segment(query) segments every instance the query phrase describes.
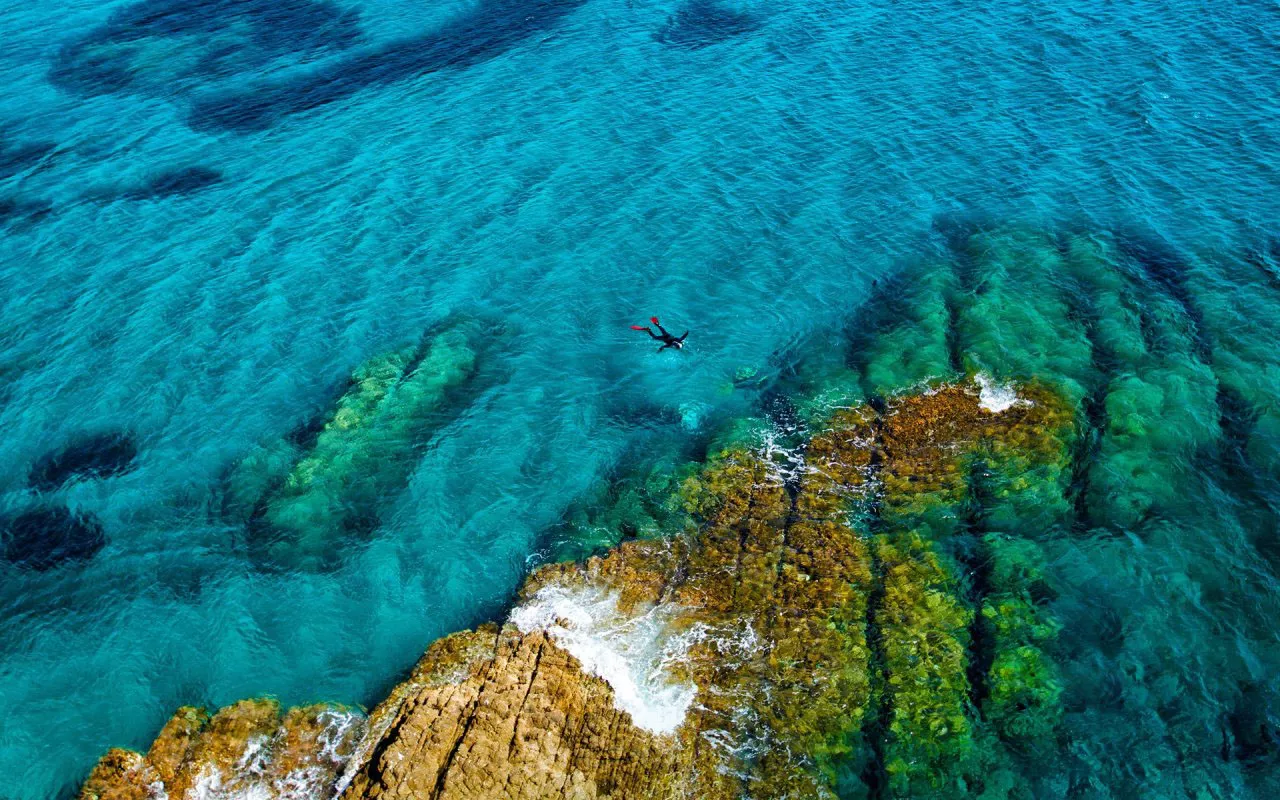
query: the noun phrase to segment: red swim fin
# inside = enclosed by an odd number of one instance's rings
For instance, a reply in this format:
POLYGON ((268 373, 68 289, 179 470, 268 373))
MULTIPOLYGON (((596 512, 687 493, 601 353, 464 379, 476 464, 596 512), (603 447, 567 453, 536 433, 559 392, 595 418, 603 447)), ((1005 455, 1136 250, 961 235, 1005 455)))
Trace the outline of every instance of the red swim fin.
POLYGON ((657 316, 653 316, 649 318, 651 319, 650 320, 653 324, 658 325, 660 324, 659 319, 657 316))
POLYGON ((647 329, 643 326, 636 325, 632 325, 630 326, 632 330, 645 330, 647 329))

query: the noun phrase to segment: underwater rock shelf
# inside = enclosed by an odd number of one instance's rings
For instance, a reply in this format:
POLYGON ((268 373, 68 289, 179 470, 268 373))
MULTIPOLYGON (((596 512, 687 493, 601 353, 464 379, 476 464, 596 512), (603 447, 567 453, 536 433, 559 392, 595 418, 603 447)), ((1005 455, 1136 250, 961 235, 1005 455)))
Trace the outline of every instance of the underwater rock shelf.
POLYGON ((333 563, 344 544, 360 540, 378 526, 380 499, 403 488, 419 461, 423 444, 452 418, 465 410, 481 384, 476 380, 483 336, 494 333, 474 320, 455 321, 417 345, 371 358, 353 371, 348 388, 326 415, 291 436, 269 443, 237 465, 228 477, 224 505, 230 518, 245 521, 252 554, 259 564, 297 570, 318 570, 333 563))
MULTIPOLYGON (((955 237, 947 258, 891 278, 855 321, 848 351, 796 365, 793 430, 781 432, 766 420, 740 420, 695 463, 662 465, 582 516, 614 533, 586 546, 615 545, 603 556, 539 567, 528 577, 508 621, 442 638, 367 719, 338 705, 281 710, 269 701, 244 701, 214 714, 182 708, 145 755, 112 749, 83 785, 83 800, 226 796, 343 798, 1001 798, 1129 796, 1145 779, 1081 743, 1094 712, 1116 721, 1126 700, 1070 693, 1094 664, 1059 646, 1061 585, 1048 565, 1082 539, 1128 542, 1204 511, 1203 494, 1186 464, 1197 458, 1247 464, 1257 482, 1274 470, 1279 413, 1263 376, 1280 366, 1220 300, 1227 289, 1188 267, 1184 274, 1104 236, 1061 236, 1007 228, 955 237)), ((253 507, 310 559, 341 536, 345 526, 294 514, 292 508, 337 508, 310 487, 353 484, 320 479, 329 460, 391 484, 403 482, 411 451, 375 465, 379 424, 400 433, 399 411, 345 415, 348 404, 383 408, 386 388, 422 380, 427 405, 471 371, 466 346, 445 337, 400 357, 393 369, 366 368, 317 437, 312 452, 366 453, 333 460, 291 453, 253 507)), ((1168 733, 1166 763, 1190 796, 1222 796, 1223 786, 1271 781, 1266 732, 1237 712, 1225 744, 1168 733)), ((1111 653, 1126 646, 1104 620, 1095 623, 1111 653)), ((1256 681, 1248 694, 1264 707, 1272 698, 1256 681)), ((1127 691, 1147 693, 1137 669, 1127 691)))

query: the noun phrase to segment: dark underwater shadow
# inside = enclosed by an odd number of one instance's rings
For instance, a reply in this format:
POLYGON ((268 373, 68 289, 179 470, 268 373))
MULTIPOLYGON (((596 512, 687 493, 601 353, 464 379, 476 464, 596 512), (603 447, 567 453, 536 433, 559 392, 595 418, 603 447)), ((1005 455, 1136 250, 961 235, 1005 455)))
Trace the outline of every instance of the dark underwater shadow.
POLYGON ((1187 276, 1190 266, 1177 251, 1159 239, 1131 230, 1122 230, 1117 235, 1117 244, 1121 252, 1136 263, 1153 286, 1174 300, 1183 310, 1190 322, 1192 339, 1195 345, 1195 355, 1207 364, 1212 364, 1212 344, 1205 329, 1205 319, 1188 287, 1187 276))
POLYGON ((195 166, 164 171, 136 186, 126 188, 117 194, 121 199, 134 200, 158 199, 187 196, 221 182, 223 178, 221 171, 201 166, 195 166))
POLYGON ((1245 256, 1245 261, 1257 270, 1261 279, 1276 290, 1280 290, 1280 234, 1270 234, 1265 236, 1259 244, 1249 249, 1245 256))
POLYGON ((0 139, 0 181, 6 180, 43 164, 47 158, 54 154, 57 148, 56 143, 44 141, 26 142, 14 144, 9 144, 0 139))
MULTIPOLYGON (((23 174, 43 169, 57 157, 57 145, 53 142, 43 141, 7 142, 0 135, 0 183, 15 179, 14 186, 20 185, 23 174)), ((28 223, 40 221, 52 212, 52 203, 46 200, 25 198, 18 196, 0 196, 0 226, 12 223, 28 223)))
POLYGON ((187 0, 143 0, 114 13, 104 25, 60 49, 48 74, 51 82, 62 89, 86 95, 128 92, 171 96, 264 67, 268 63, 285 56, 310 57, 350 48, 361 39, 357 13, 323 0, 210 0, 204 3, 187 0))
POLYGON ((11 223, 32 223, 39 222, 53 213, 53 206, 51 202, 46 200, 29 200, 17 198, 0 198, 0 225, 11 223))
POLYGON ((113 432, 75 438, 62 447, 41 457, 30 470, 28 481, 30 486, 39 491, 52 491, 71 481, 122 475, 135 469, 138 447, 132 436, 124 432, 113 432))
POLYGON ((90 189, 69 204, 63 203, 55 206, 52 201, 41 198, 0 197, 0 227, 23 229, 42 222, 72 206, 82 203, 106 204, 118 201, 139 202, 187 198, 223 182, 223 174, 218 170, 201 165, 164 170, 136 184, 90 189))
POLYGON ((473 11, 460 16, 429 34, 402 41, 351 57, 296 79, 257 87, 250 90, 207 98, 195 103, 188 123, 197 130, 251 131, 267 128, 284 116, 314 109, 346 98, 368 87, 383 86, 446 69, 463 69, 497 57, 534 34, 554 27, 586 0, 491 0, 473 11))
POLYGON ((136 183, 102 187, 89 190, 78 199, 82 202, 109 203, 117 201, 140 201, 176 199, 188 197, 223 182, 223 175, 220 170, 200 165, 172 168, 159 171, 136 183))
POLYGON ((725 6, 715 0, 687 0, 667 21, 654 37, 659 42, 668 46, 689 49, 698 49, 723 42, 757 30, 761 25, 759 19, 754 15, 725 6))
POLYGON ((94 517, 81 513, 74 513, 61 505, 48 508, 36 508, 0 519, 0 552, 6 560, 20 568, 46 571, 70 561, 87 561, 106 545, 106 537, 102 526, 94 517))

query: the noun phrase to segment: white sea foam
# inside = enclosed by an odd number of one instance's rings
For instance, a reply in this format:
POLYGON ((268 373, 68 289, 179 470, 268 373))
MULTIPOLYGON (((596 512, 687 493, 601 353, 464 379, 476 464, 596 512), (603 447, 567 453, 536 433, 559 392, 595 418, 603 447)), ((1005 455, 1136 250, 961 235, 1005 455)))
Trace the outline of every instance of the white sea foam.
POLYGON ((364 725, 364 716, 354 711, 331 709, 320 713, 318 719, 325 725, 318 735, 319 751, 307 755, 314 757, 314 762, 292 770, 282 777, 272 779, 273 749, 279 742, 263 735, 251 738, 231 774, 225 774, 211 763, 204 767, 186 796, 187 800, 327 800, 338 795, 333 772, 349 759, 355 736, 364 725))
POLYGON ((788 444, 786 436, 793 431, 781 430, 773 425, 761 432, 757 448, 762 458, 768 466, 769 479, 781 485, 797 481, 810 470, 805 460, 803 447, 797 444, 788 444))
POLYGON ((528 602, 514 609, 510 619, 522 632, 547 631, 556 643, 575 656, 587 672, 605 680, 613 689, 616 708, 628 712, 637 726, 659 734, 670 734, 680 726, 697 692, 695 684, 673 680, 672 667, 686 657, 694 638, 672 634, 670 624, 675 608, 668 605, 654 606, 639 614, 625 615, 618 610, 618 593, 596 587, 569 588, 560 586, 546 586, 528 602))
POLYGON ((318 758, 336 765, 344 764, 352 755, 366 721, 364 715, 356 711, 335 709, 321 712, 317 718, 324 723, 324 727, 318 737, 322 748, 318 758))
POLYGON ((700 735, 710 746, 724 757, 716 768, 719 773, 745 779, 750 779, 750 773, 741 770, 742 765, 755 762, 759 757, 775 748, 770 727, 762 721, 753 706, 758 704, 769 705, 771 698, 769 687, 765 685, 751 689, 740 686, 724 689, 712 686, 711 693, 731 699, 726 706, 729 710, 726 715, 722 710, 714 713, 720 717, 721 726, 704 730, 700 735))
POLYGON ((1000 413, 1015 405, 1028 405, 1029 401, 1019 398, 1013 385, 1009 384, 1000 385, 995 383, 991 377, 983 373, 979 373, 974 377, 979 387, 979 403, 981 408, 992 413, 1000 413))
POLYGON ((763 649, 760 638, 750 620, 743 618, 735 624, 721 624, 713 626, 703 622, 697 622, 677 637, 680 642, 680 649, 686 653, 695 644, 706 644, 715 651, 718 664, 731 669, 741 665, 763 649))
POLYGON ((233 778, 228 782, 220 769, 209 763, 203 768, 187 795, 190 800, 273 800, 270 788, 259 781, 244 782, 233 778))
POLYGON ((236 768, 237 774, 262 775, 266 771, 270 754, 269 746, 270 740, 265 734, 249 738, 246 748, 236 768))
POLYGON ((316 800, 335 796, 332 790, 332 777, 329 771, 313 766, 292 771, 272 784, 278 800, 316 800))

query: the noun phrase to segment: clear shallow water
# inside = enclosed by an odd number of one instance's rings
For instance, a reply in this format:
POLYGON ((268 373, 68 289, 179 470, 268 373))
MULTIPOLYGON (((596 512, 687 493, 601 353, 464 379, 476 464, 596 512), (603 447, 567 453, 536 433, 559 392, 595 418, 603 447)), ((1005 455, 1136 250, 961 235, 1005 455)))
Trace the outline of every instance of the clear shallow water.
MULTIPOLYGON (((498 615, 563 511, 626 459, 667 448, 758 399, 727 387, 738 368, 774 366, 839 331, 875 279, 926 251, 940 222, 959 217, 1138 231, 1173 248, 1235 254, 1266 240, 1278 213, 1280 11, 1270 4, 1090 3, 1071 10, 1016 3, 735 4, 613 2, 288 5, 259 1, 215 4, 202 20, 144 12, 183 4, 71 3, 55 13, 11 2, 0 11, 1 100, 0 387, 0 512, 60 501, 100 518, 108 544, 91 562, 39 573, 0 566, 0 797, 41 799, 71 790, 106 745, 144 745, 175 706, 272 692, 288 704, 320 698, 373 702, 434 636, 498 615), (458 312, 505 320, 496 383, 433 440, 405 490, 388 499, 379 533, 333 572, 297 574, 257 570, 218 508, 220 479, 237 460, 326 408, 354 366, 458 312), (39 498, 25 488, 29 465, 76 434, 130 429, 141 446, 136 471, 39 498), (692 337, 688 352, 660 357, 626 327, 655 312, 692 337)), ((1142 608, 1141 637, 1190 677, 1250 671, 1266 696, 1274 637, 1256 610, 1275 584, 1236 548, 1273 523, 1226 509, 1196 529, 1139 547, 1121 535, 1064 557, 1063 575, 1114 588, 1107 603, 1142 608), (1237 641, 1241 659, 1219 669, 1196 643, 1237 641), (1189 565, 1208 562, 1214 578, 1188 578, 1189 565)))

